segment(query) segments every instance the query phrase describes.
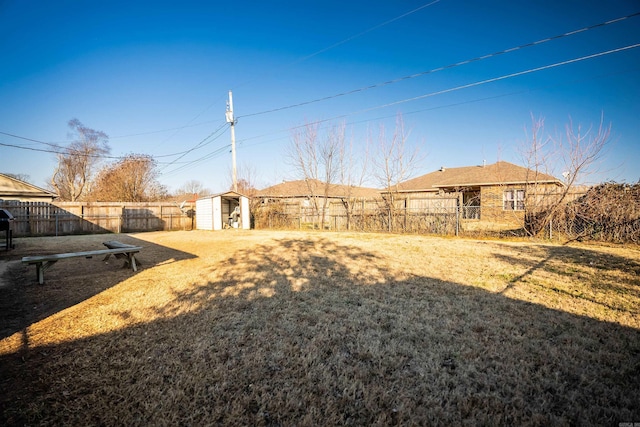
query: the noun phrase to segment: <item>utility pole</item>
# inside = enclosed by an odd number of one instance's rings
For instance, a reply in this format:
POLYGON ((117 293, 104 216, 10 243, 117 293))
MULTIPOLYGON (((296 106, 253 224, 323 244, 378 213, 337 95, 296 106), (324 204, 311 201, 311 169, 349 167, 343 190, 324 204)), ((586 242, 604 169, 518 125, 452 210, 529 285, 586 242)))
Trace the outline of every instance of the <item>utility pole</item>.
POLYGON ((237 176, 236 161, 235 138, 235 120, 233 110, 233 105, 232 92, 230 89, 229 94, 229 99, 227 103, 226 118, 227 123, 230 123, 231 135, 232 159, 232 169, 233 191, 237 192, 237 176))

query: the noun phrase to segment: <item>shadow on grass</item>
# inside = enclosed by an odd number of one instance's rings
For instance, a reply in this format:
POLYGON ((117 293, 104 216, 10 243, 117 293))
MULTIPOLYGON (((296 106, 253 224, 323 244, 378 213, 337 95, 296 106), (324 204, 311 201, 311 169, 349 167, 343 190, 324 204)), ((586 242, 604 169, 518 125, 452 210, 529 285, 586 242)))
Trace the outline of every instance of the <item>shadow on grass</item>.
MULTIPOLYGON (((640 263, 637 259, 633 259, 582 247, 578 248, 563 246, 513 246, 513 255, 493 254, 496 258, 524 271, 509 280, 509 285, 504 289, 503 293, 511 289, 519 283, 536 283, 529 278, 542 271, 550 275, 555 275, 560 283, 564 277, 573 278, 580 281, 592 291, 597 292, 615 294, 624 299, 627 295, 635 299, 640 298, 640 263), (625 276, 631 278, 625 283, 620 283, 620 278, 625 276), (599 272, 595 275, 588 272, 594 269, 599 272)), ((544 286, 549 289, 568 296, 584 299, 612 310, 628 309, 582 293, 550 283, 544 286)), ((640 314, 640 308, 635 307, 634 314, 640 314)))
POLYGON ((610 425, 640 419, 640 334, 638 330, 546 308, 460 284, 423 277, 398 278, 375 253, 326 239, 285 239, 236 252, 223 264, 208 267, 222 280, 206 281, 174 293, 173 302, 158 312, 162 319, 122 330, 55 346, 35 348, 19 359, 13 355, 0 358, 0 366, 11 366, 1 377, 2 424, 143 425, 153 424, 230 425, 432 425, 472 424, 541 425, 610 425))
POLYGON ((14 261, 3 277, 4 286, 0 286, 0 340, 24 329, 30 325, 56 313, 90 298, 99 293, 116 285, 136 273, 123 266, 123 261, 112 257, 106 263, 101 255, 90 259, 78 258, 59 261, 46 271, 44 285, 38 285, 35 266, 31 265, 22 265, 19 261, 23 256, 51 254, 106 249, 101 243, 105 240, 118 240, 124 243, 144 247, 135 257, 139 261, 138 272, 163 262, 194 258, 192 254, 153 244, 137 239, 131 235, 93 235, 53 237, 22 238, 16 249, 6 254, 0 262, 14 261))

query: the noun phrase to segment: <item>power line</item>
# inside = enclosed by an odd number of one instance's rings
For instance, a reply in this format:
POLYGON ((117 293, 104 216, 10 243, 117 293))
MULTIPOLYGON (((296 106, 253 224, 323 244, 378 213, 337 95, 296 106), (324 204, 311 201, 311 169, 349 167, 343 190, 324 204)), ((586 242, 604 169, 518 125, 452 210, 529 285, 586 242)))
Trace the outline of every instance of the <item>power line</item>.
POLYGON ((183 128, 189 127, 190 123, 197 119, 199 117, 211 108, 217 101, 215 101, 210 104, 203 110, 188 122, 187 125, 178 128, 174 133, 170 135, 159 143, 159 145, 163 145, 164 143, 168 141, 180 132, 180 130, 185 129, 183 128))
POLYGON ((304 61, 339 46, 364 35, 403 18, 419 11, 425 8, 433 5, 439 2, 441 0, 435 0, 396 17, 356 34, 336 43, 304 57, 291 63, 290 66, 304 61))
POLYGON ((531 69, 484 80, 451 88, 397 101, 382 105, 359 111, 352 114, 357 114, 388 107, 433 96, 469 88, 524 75, 553 68, 603 56, 628 50, 640 47, 640 43, 631 45, 581 57, 555 63, 531 69))
POLYGON ((187 170, 196 165, 210 159, 217 157, 223 153, 230 148, 231 144, 226 144, 221 147, 206 155, 191 161, 187 162, 183 165, 174 169, 163 174, 165 176, 174 174, 181 171, 187 170))
MULTIPOLYGON (((586 27, 559 35, 490 54, 478 57, 404 77, 338 94, 306 102, 256 113, 248 114, 240 117, 249 117, 318 102, 382 86, 474 62, 532 46, 537 45, 621 21, 640 15, 640 11, 626 16, 586 27)), ((640 43, 624 47, 531 69, 480 81, 389 103, 315 122, 313 123, 322 123, 370 111, 455 91, 511 78, 561 66, 639 47, 640 43)), ((3 146, 27 150, 57 154, 74 154, 56 144, 24 137, 4 132, 0 132, 3 135, 49 146, 55 149, 41 149, 11 144, 0 143, 3 146)), ((180 156, 171 162, 167 162, 165 168, 179 163, 178 161, 190 153, 218 139, 221 135, 215 135, 226 125, 223 124, 193 147, 181 152, 164 155, 152 156, 155 158, 180 156), (209 142, 205 141, 213 137, 209 142)), ((214 157, 223 153, 228 144, 204 156, 188 162, 169 173, 173 173, 214 157)), ((199 125, 189 125, 212 106, 209 106, 186 125, 176 128, 115 137, 119 138, 184 129, 186 127, 199 125)), ((386 22, 388 23, 435 3, 433 2, 386 22)), ((344 42, 380 27, 385 23, 345 40, 344 42)), ((88 156, 115 159, 123 159, 119 156, 103 156, 92 155, 88 156)), ((318 54, 331 48, 330 47, 316 53, 318 54)), ((85 155, 80 152, 76 155, 85 155)))
MULTIPOLYGON (((201 122, 193 124, 189 124, 177 127, 158 130, 148 131, 130 134, 121 135, 115 136, 110 136, 109 139, 119 139, 131 137, 155 134, 173 131, 181 130, 186 128, 195 127, 216 122, 214 119, 209 121, 201 122)), ((198 117, 210 108, 213 104, 208 107, 201 113, 193 119, 191 121, 198 117)))
MULTIPOLYGON (((30 151, 43 152, 57 154, 63 154, 62 152, 54 151, 55 150, 40 149, 32 147, 28 147, 16 145, 14 144, 0 143, 0 146, 2 146, 21 149, 30 151)), ((93 156, 89 155, 88 157, 95 157, 97 156, 93 156)))
MULTIPOLYGON (((209 144, 217 139, 223 135, 223 133, 219 133, 217 136, 213 136, 221 130, 226 127, 226 122, 219 127, 202 140, 192 148, 186 151, 180 156, 171 162, 167 163, 160 171, 160 172, 176 162, 185 156, 189 153, 205 145, 209 144), (210 141, 206 142, 210 137, 214 137, 210 141)), ((194 162, 199 160, 197 158, 194 162)))
MULTIPOLYGON (((298 64, 316 56, 364 35, 405 17, 410 15, 439 2, 441 0, 435 0, 423 5, 408 12, 406 12, 396 17, 376 25, 331 45, 284 65, 279 69, 285 69, 298 64)), ((253 79, 237 85, 233 89, 243 86, 259 79, 253 79)))
MULTIPOLYGON (((586 60, 639 47, 640 43, 631 45, 594 54, 568 60, 531 69, 494 78, 489 79, 438 91, 377 106, 366 109, 348 113, 326 119, 318 120, 308 123, 269 133, 243 139, 238 142, 242 144, 253 139, 262 138, 266 136, 273 135, 303 127, 309 124, 320 124, 379 109, 403 103, 451 92, 481 85, 510 78, 528 74, 539 71, 586 60)), ((487 97, 440 106, 409 112, 405 114, 411 114, 470 103, 530 92, 532 89, 525 90, 487 97)), ((361 122, 366 122, 388 118, 393 116, 386 116, 373 119, 362 120, 361 122)), ((355 124, 359 122, 352 122, 348 124, 355 124)), ((256 143, 248 146, 260 144, 256 143)), ((283 139, 278 137, 276 140, 283 139)))
POLYGON ((592 25, 547 38, 492 53, 440 67, 379 83, 324 97, 312 100, 290 105, 244 115, 237 118, 243 118, 266 114, 307 105, 353 94, 381 87, 445 70, 476 62, 501 55, 552 41, 615 23, 640 15, 640 11, 632 14, 611 20, 592 25))
MULTIPOLYGON (((553 68, 603 56, 628 50, 640 47, 640 43, 597 53, 526 70, 480 81, 454 87, 392 102, 385 104, 312 122, 312 124, 317 124, 326 122, 396 105, 442 94, 478 86, 553 68)), ((193 147, 191 149, 181 152, 179 157, 170 162, 166 163, 163 169, 175 163, 189 153, 218 139, 223 134, 221 133, 215 136, 211 141, 205 142, 225 127, 226 123, 223 124, 193 147)), ((211 153, 189 162, 168 173, 174 173, 187 167, 209 159, 221 153, 229 145, 225 145, 211 153)), ((10 147, 42 152, 47 152, 57 154, 67 154, 59 151, 41 149, 19 146, 10 144, 0 143, 0 145, 10 147)), ((45 144, 51 144, 36 140, 2 132, 0 134, 45 144)), ((88 155, 88 157, 94 157, 122 159, 121 157, 88 155)), ((297 127, 293 127, 289 129, 294 129, 297 127)), ((152 156, 155 158, 161 156, 152 156)))
POLYGON ((422 99, 442 94, 478 86, 528 74, 578 62, 628 50, 640 47, 640 43, 631 45, 581 57, 559 62, 518 72, 463 85, 458 86, 451 88, 433 92, 414 97, 404 99, 385 104, 372 107, 365 109, 343 114, 329 118, 311 122, 310 124, 322 123, 347 117, 353 115, 360 114, 404 103, 422 99))
POLYGON ((3 135, 15 138, 38 143, 57 148, 61 148, 59 144, 41 141, 21 136, 9 133, 4 132, 0 132, 1 135, 3 135))
MULTIPOLYGON (((55 144, 4 132, 0 132, 0 134, 16 138, 51 146, 59 150, 37 148, 5 143, 0 143, 0 146, 4 146, 14 148, 31 151, 49 153, 59 155, 68 155, 82 157, 99 158, 121 160, 128 156, 114 156, 87 154, 66 148, 55 144)), ((210 137, 221 130, 227 124, 223 121, 222 125, 190 149, 180 152, 167 155, 149 155, 155 159, 165 157, 172 157, 179 154, 181 156, 170 162, 157 162, 161 165, 166 165, 163 169, 177 163, 184 163, 178 170, 189 166, 202 160, 209 158, 211 154, 202 157, 198 159, 187 162, 178 162, 178 160, 197 149, 209 144, 219 138, 222 134, 218 135, 210 141, 206 142, 210 137)), ((226 147, 214 151, 215 154, 226 147)))
MULTIPOLYGON (((414 9, 354 35, 304 57, 292 62, 289 66, 305 61, 311 58, 366 34, 419 11, 423 9, 439 2, 441 0, 435 0, 414 9)), ((170 139, 183 129, 209 123, 205 122, 191 125, 191 123, 211 108, 214 104, 213 102, 192 119, 185 125, 180 127, 123 135, 112 137, 109 139, 116 139, 167 132, 174 130, 177 131, 162 142, 163 143, 170 139)), ((209 138, 221 129, 221 127, 213 132, 191 149, 182 152, 165 155, 159 155, 153 156, 154 158, 169 157, 178 155, 181 156, 165 165, 169 166, 175 163, 189 153, 200 147, 209 138)), ((33 148, 10 144, 0 144, 4 146, 27 150, 52 153, 53 154, 68 154, 75 155, 72 153, 66 153, 59 150, 49 150, 33 148)), ((0 134, 46 145, 54 148, 61 149, 60 145, 2 132, 0 134)), ((122 159, 122 157, 114 156, 103 156, 91 155, 88 157, 96 157, 116 159, 122 159)), ((76 155, 84 155, 80 153, 76 155)))
MULTIPOLYGON (((440 2, 440 0, 436 0, 418 7, 410 11, 356 34, 327 47, 292 62, 288 66, 294 65, 300 63, 359 37, 419 11, 425 8, 440 2)), ((215 103, 209 105, 186 124, 182 126, 171 128, 121 135, 110 137, 110 139, 119 139, 131 137, 155 134, 173 131, 177 131, 159 144, 162 144, 172 138, 181 130, 187 128, 215 122, 214 120, 192 124, 191 123, 210 109, 215 103)), ((163 156, 153 156, 156 157, 167 157, 185 152, 181 152, 163 156)), ((40 141, 33 141, 36 142, 45 143, 40 141)))
POLYGON ((27 147, 19 145, 3 143, 0 143, 0 146, 3 146, 31 151, 50 153, 51 154, 64 155, 82 157, 97 158, 114 159, 119 160, 126 157, 120 156, 113 156, 93 154, 89 154, 76 150, 66 147, 57 146, 57 145, 44 142, 0 132, 0 134, 11 136, 18 138, 49 145, 54 147, 59 148, 59 150, 47 149, 42 149, 31 147, 27 147))
MULTIPOLYGON (((29 147, 13 144, 4 143, 0 142, 0 146, 20 149, 30 151, 40 152, 59 155, 67 155, 81 157, 108 159, 121 160, 126 158, 128 156, 113 156, 90 154, 83 153, 76 151, 72 151, 66 147, 61 150, 43 149, 41 148, 29 147)), ((150 156, 154 158, 164 157, 165 156, 150 156)), ((164 164, 162 161, 158 163, 164 164)), ((176 154, 172 154, 172 156, 176 154)))
MULTIPOLYGON (((127 156, 90 155, 86 154, 61 145, 59 144, 47 142, 9 133, 0 131, 0 135, 3 135, 19 139, 37 143, 52 147, 55 149, 40 149, 18 145, 4 143, 0 145, 15 148, 33 151, 44 152, 55 154, 59 154, 77 156, 83 156, 97 158, 113 159, 120 160, 127 156)), ((192 148, 184 151, 161 155, 153 155, 154 158, 163 158, 183 155, 180 158, 196 149, 208 138, 214 133, 220 130, 226 124, 222 121, 222 125, 215 131, 197 144, 192 148)))

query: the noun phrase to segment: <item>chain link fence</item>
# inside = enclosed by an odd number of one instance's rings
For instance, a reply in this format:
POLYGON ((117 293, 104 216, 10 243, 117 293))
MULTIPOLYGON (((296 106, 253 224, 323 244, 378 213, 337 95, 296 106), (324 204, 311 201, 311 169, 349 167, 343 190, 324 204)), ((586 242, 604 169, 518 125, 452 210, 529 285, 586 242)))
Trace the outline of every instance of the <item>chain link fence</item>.
POLYGON ((460 206, 457 199, 442 199, 399 201, 393 206, 379 202, 359 201, 355 207, 336 202, 328 203, 323 209, 294 203, 277 202, 254 206, 253 211, 255 227, 265 229, 290 229, 430 234, 448 236, 483 237, 532 237, 526 225, 529 220, 541 221, 545 223, 543 231, 535 236, 561 242, 588 240, 608 242, 640 244, 640 185, 630 186, 616 184, 616 188, 604 187, 595 187, 584 195, 568 202, 551 212, 539 211, 534 213, 523 210, 508 211, 501 207, 473 206, 460 206))
POLYGON ((262 229, 287 229, 371 232, 388 232, 426 234, 449 236, 477 236, 491 233, 496 235, 507 230, 522 228, 522 215, 516 215, 508 221, 481 221, 482 216, 496 217, 495 210, 478 206, 458 206, 455 199, 443 199, 439 201, 432 201, 431 206, 398 207, 379 203, 359 206, 358 209, 348 210, 343 205, 329 204, 324 210, 287 203, 272 203, 255 206, 253 212, 255 228, 262 229))

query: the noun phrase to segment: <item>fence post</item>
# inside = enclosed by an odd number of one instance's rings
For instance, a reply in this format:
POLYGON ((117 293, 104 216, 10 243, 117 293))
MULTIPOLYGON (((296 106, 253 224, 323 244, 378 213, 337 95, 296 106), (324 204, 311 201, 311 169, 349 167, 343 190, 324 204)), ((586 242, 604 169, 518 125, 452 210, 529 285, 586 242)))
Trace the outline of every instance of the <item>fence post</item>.
POLYGON ((408 220, 407 216, 408 212, 407 203, 407 199, 405 199, 404 204, 404 230, 402 231, 407 232, 408 230, 407 231, 408 224, 408 220))
POLYGON ((456 215, 455 213, 456 221, 455 236, 458 237, 459 235, 460 214, 460 207, 458 203, 456 203, 456 215))
POLYGON ((123 227, 124 217, 125 211, 125 207, 124 205, 121 209, 121 213, 119 217, 118 230, 118 234, 122 233, 123 227))
POLYGON ((26 208, 26 219, 27 225, 26 230, 28 234, 31 234, 31 221, 30 208, 31 204, 29 201, 26 208))

